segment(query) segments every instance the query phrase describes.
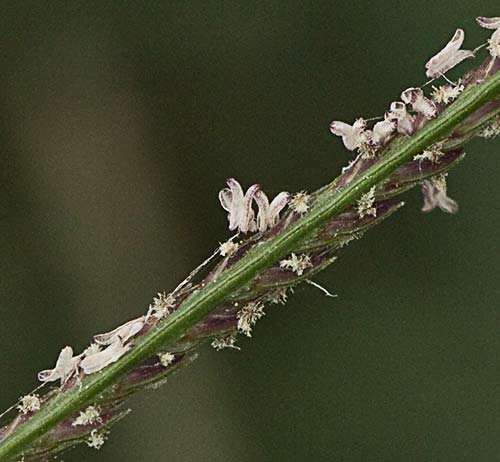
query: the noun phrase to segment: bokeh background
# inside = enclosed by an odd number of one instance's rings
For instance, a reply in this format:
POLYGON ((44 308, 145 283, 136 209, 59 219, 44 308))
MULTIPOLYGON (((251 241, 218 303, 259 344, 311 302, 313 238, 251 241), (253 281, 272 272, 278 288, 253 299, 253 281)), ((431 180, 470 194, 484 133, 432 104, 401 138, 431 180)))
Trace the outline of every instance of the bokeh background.
MULTIPOLYGON (((63 345, 82 350, 92 336, 144 312, 156 291, 170 290, 229 233, 216 197, 227 176, 236 176, 245 186, 259 181, 267 192, 313 190, 332 179, 349 158, 340 141, 328 132, 330 120, 380 115, 404 88, 425 82, 423 63, 448 41, 456 27, 466 28, 468 49, 485 40, 489 33, 475 26, 475 15, 500 15, 495 0, 401 2, 335 1, 74 1, 1 2, 0 29, 0 408, 5 408, 36 385, 36 372, 52 365, 63 345)), ((157 392, 145 392, 131 400, 132 415, 115 427, 107 444, 99 452, 83 447, 64 456, 69 461, 375 461, 401 460, 496 461, 500 456, 500 315, 499 202, 500 140, 470 142, 467 159, 450 175, 449 192, 462 205, 459 215, 420 214, 421 199, 417 190, 406 195, 407 206, 346 251, 340 260, 317 279, 340 297, 331 300, 309 286, 299 288, 286 307, 273 309, 257 326, 253 340, 241 340, 242 352, 201 349, 199 359, 157 392)))

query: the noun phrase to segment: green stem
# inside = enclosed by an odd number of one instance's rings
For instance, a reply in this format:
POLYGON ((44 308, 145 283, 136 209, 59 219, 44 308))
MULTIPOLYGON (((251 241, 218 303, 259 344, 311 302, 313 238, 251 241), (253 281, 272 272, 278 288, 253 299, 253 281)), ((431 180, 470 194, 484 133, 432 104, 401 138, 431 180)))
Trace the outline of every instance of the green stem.
POLYGON ((81 387, 77 386, 53 399, 29 420, 0 443, 0 462, 20 454, 34 442, 53 428, 60 422, 88 404, 137 364, 156 353, 166 344, 174 342, 221 303, 234 291, 244 286, 259 272, 293 250, 301 240, 313 234, 329 219, 353 203, 373 186, 384 181, 397 167, 452 131, 458 124, 488 101, 500 96, 500 72, 478 85, 467 89, 456 102, 449 107, 435 120, 429 123, 415 134, 392 148, 374 165, 338 191, 328 187, 319 194, 311 210, 296 222, 268 241, 251 249, 240 261, 222 274, 219 278, 193 294, 157 328, 144 335, 130 352, 101 372, 85 378, 81 387))

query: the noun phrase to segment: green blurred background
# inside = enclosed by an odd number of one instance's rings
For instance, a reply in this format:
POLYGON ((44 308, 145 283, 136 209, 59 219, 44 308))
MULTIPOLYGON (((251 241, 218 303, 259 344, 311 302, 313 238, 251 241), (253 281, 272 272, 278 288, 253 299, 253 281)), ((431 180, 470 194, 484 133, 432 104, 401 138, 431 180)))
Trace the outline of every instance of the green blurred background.
MULTIPOLYGON (((0 148, 2 152, 0 218, 0 408, 5 408, 36 385, 36 372, 52 365, 60 349, 68 344, 80 351, 93 335, 143 313, 155 292, 171 289, 229 233, 216 194, 230 175, 247 185, 259 181, 267 192, 313 190, 333 178, 349 158, 340 141, 328 132, 330 120, 380 115, 404 88, 425 82, 423 65, 460 26, 466 28, 468 49, 489 36, 475 25, 475 15, 500 15, 497 1, 342 2, 336 1, 143 1, 2 2, 0 18, 0 148)), ((385 461, 389 460, 496 461, 500 459, 500 307, 498 230, 500 225, 498 178, 500 141, 469 143, 467 159, 450 175, 449 192, 462 205, 459 215, 420 214, 421 199, 417 190, 406 195, 407 207, 356 243, 318 281, 340 296, 331 300, 309 286, 299 288, 286 307, 273 309, 257 327, 252 341, 241 340, 242 352, 202 349, 200 358, 157 392, 145 392, 131 400, 132 415, 118 425, 100 452, 83 447, 64 456, 68 461, 385 461)))

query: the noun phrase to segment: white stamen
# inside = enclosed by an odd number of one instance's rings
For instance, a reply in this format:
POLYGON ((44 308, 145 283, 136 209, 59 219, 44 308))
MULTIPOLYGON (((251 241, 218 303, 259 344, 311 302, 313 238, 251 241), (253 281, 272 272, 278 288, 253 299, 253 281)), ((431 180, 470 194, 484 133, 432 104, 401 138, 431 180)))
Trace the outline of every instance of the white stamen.
POLYGON ((332 294, 325 288, 319 284, 311 280, 307 279, 306 282, 311 285, 319 289, 320 290, 328 297, 336 298, 337 296, 336 294, 332 294))

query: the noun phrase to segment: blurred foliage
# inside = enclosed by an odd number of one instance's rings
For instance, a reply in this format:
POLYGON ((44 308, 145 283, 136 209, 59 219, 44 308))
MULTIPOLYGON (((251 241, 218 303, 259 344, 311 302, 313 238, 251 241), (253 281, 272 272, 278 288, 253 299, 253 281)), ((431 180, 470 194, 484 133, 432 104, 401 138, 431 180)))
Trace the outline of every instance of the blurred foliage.
MULTIPOLYGON (((258 180, 267 192, 313 190, 333 178, 349 157, 338 140, 329 134, 328 122, 380 115, 404 88, 424 82, 423 63, 449 39, 457 26, 466 30, 469 49, 488 36, 474 24, 475 15, 498 16, 498 4, 492 0, 470 2, 330 1, 245 2, 241 1, 76 1, 68 2, 3 1, 0 19, 0 87, 2 168, 0 172, 0 310, 0 408, 4 408, 35 386, 36 371, 52 365, 60 349, 67 344, 81 350, 93 335, 143 312, 156 291, 171 289, 229 233, 216 194, 229 174, 247 185, 258 180)), ((407 194, 408 207, 357 242, 320 280, 340 297, 331 300, 309 286, 300 288, 285 308, 270 309, 251 341, 242 341, 243 351, 217 353, 206 347, 197 361, 158 392, 146 393, 132 400, 133 414, 115 428, 106 446, 97 453, 86 447, 66 455, 65 461, 265 461, 396 460, 495 461, 500 453, 500 337, 498 231, 500 225, 498 180, 500 142, 472 141, 468 157, 450 177, 449 192, 461 205, 460 215, 421 214, 419 193, 407 194)))

